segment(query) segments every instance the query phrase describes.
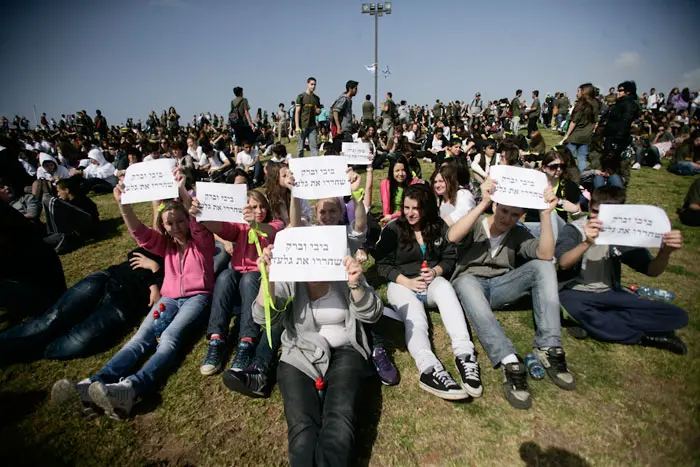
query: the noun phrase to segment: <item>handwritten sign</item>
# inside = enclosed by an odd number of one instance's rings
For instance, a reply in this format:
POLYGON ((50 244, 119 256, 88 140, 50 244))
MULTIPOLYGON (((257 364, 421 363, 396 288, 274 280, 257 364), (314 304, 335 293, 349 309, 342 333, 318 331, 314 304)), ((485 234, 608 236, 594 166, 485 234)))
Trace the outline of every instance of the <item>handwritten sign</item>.
POLYGON ((243 209, 247 203, 247 186, 244 184, 229 184, 202 182, 196 182, 196 188, 197 198, 200 204, 200 213, 197 217, 198 222, 207 221, 218 221, 240 223, 245 223, 243 216, 243 209))
POLYGON ((136 163, 131 165, 127 168, 124 180, 124 189, 121 202, 123 205, 155 200, 172 199, 178 197, 178 185, 172 172, 176 162, 174 159, 158 159, 158 160, 136 163))
POLYGON ((596 240, 596 244, 605 245, 644 247, 660 248, 662 244, 663 234, 671 231, 671 224, 664 210, 656 206, 644 205, 628 205, 600 204, 598 218, 603 224, 603 229, 599 234, 596 240))
POLYGON ((341 151, 348 160, 348 164, 355 165, 368 165, 372 163, 372 155, 370 145, 369 143, 357 143, 343 142, 341 151))
POLYGON ((494 202, 508 206, 542 210, 548 207, 544 201, 544 192, 548 185, 547 179, 545 174, 536 170, 512 166, 499 165, 490 167, 490 177, 497 183, 495 191, 491 198, 494 202))
POLYGON ((347 159, 342 156, 321 156, 317 157, 297 158, 290 160, 289 167, 294 176, 295 184, 292 190, 293 196, 300 199, 318 199, 350 195, 351 189, 347 177, 347 159))
POLYGON ((347 231, 345 226, 316 226, 306 227, 288 228, 276 233, 272 261, 270 268, 270 281, 275 282, 281 281, 290 282, 312 282, 343 281, 347 280, 347 271, 342 261, 347 253, 347 231))

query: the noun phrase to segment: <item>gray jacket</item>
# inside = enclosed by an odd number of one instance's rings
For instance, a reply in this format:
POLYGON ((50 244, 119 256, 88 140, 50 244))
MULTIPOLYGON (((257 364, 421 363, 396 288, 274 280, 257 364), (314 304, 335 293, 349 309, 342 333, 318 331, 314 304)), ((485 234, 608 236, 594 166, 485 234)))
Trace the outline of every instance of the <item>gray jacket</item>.
MULTIPOLYGON (((289 308, 283 312, 271 311, 271 325, 282 319, 284 330, 281 338, 282 346, 281 362, 282 361, 295 367, 313 379, 324 376, 329 367, 331 351, 327 341, 317 331, 305 283, 277 282, 275 288, 274 304, 277 309, 282 309, 288 298, 293 298, 289 308)), ((367 338, 362 327, 358 322, 372 323, 378 321, 383 312, 383 303, 372 288, 363 279, 361 283, 366 293, 360 302, 353 301, 346 282, 330 282, 330 288, 346 298, 348 310, 345 321, 345 326, 351 346, 367 360, 371 354, 367 338)), ((258 304, 256 299, 252 309, 255 322, 262 325, 265 321, 264 308, 258 304)))

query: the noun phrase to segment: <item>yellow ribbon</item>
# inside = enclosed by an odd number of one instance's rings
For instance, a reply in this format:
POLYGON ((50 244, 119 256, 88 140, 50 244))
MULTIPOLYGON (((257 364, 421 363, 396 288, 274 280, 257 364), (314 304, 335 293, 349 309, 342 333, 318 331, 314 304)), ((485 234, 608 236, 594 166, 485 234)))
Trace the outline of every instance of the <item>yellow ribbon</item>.
POLYGON ((365 193, 365 189, 363 188, 359 188, 358 190, 352 191, 352 195, 353 199, 357 202, 360 202, 363 198, 365 193))
MULTIPOLYGON (((272 348, 271 324, 271 308, 278 312, 282 312, 291 301, 291 296, 287 301, 281 310, 276 308, 273 300, 269 293, 269 282, 265 265, 261 263, 260 267, 261 279, 261 285, 263 289, 263 296, 265 316, 265 323, 266 333, 268 341, 268 345, 272 348)), ((258 228, 256 223, 256 227, 251 226, 248 235, 248 244, 255 244, 257 253, 259 257, 262 256, 262 249, 260 243, 259 237, 268 238, 267 234, 258 228)))

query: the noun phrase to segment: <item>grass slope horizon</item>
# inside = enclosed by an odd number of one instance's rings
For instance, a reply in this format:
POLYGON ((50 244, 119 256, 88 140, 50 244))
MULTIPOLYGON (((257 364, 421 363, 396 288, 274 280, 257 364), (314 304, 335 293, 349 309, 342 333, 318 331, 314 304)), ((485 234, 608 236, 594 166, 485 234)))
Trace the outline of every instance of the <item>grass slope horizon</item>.
MULTIPOLYGON (((690 325, 678 333, 689 346, 686 357, 648 348, 608 344, 589 339, 578 341, 563 333, 562 338, 569 366, 577 378, 577 392, 560 391, 550 380, 530 381, 534 405, 530 411, 513 410, 502 396, 501 372, 491 368, 480 343, 474 338, 482 367, 484 396, 466 404, 444 401, 419 389, 417 369, 405 347, 402 324, 383 319, 379 324, 394 346, 393 356, 401 374, 401 384, 384 388, 374 380, 358 399, 357 465, 437 465, 700 465, 700 324, 700 294, 697 289, 700 272, 700 229, 681 226, 674 211, 680 206, 693 179, 645 168, 633 172, 628 192, 628 203, 658 205, 666 211, 674 227, 683 231, 684 249, 674 254, 664 275, 651 279, 624 267, 622 283, 651 285, 673 290, 677 295, 675 303, 689 311, 690 325)), ((102 465, 115 461, 128 465, 287 465, 287 435, 281 395, 276 387, 269 399, 249 399, 226 390, 220 377, 204 377, 198 372, 207 345, 203 328, 175 371, 157 393, 135 407, 132 418, 118 423, 103 416, 90 420, 76 418, 49 405, 50 388, 57 379, 66 378, 77 381, 91 375, 103 365, 133 333, 116 342, 107 343, 104 351, 91 357, 69 361, 39 361, 0 367, 0 462, 4 465, 102 465)), ((99 240, 61 257, 69 287, 90 273, 125 260, 126 253, 136 245, 125 228, 111 194, 92 197, 110 231, 99 240)), ((531 310, 495 313, 520 354, 531 348, 534 329, 531 310)), ((429 315, 435 352, 454 376, 449 338, 437 312, 429 315)), ((379 180, 386 177, 386 169, 375 172, 373 211, 380 209, 379 180)), ((150 203, 135 205, 139 217, 150 224, 150 203)), ((549 147, 561 138, 555 132, 542 131, 549 147)), ((370 261, 368 278, 379 285, 370 261)), ((422 166, 427 177, 433 167, 422 166)), ((295 154, 296 141, 287 146, 295 154)), ((384 284, 377 291, 385 296, 384 284)))

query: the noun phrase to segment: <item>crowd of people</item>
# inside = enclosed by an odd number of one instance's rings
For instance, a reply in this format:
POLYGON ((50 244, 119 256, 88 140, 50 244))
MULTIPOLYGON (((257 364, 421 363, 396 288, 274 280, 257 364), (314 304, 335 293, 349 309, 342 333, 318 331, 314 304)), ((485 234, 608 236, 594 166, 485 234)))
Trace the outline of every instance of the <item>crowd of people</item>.
MULTIPOLYGON (((563 91, 541 97, 534 89, 528 103, 519 89, 513 97, 484 102, 478 92, 470 103, 457 101, 424 106, 396 104, 389 92, 377 113, 367 94, 358 119, 352 111, 359 84, 351 79, 327 110, 316 93, 317 80, 311 77, 291 105, 269 115, 258 108, 254 119, 241 87, 235 87, 228 118, 204 113, 183 126, 174 107, 141 121, 111 127, 98 109, 94 120, 84 111, 49 121, 45 115, 33 130, 22 117, 3 118, 0 133, 0 256, 5 266, 0 277, 0 305, 17 324, 0 333, 0 360, 77 358, 111 347, 141 320, 137 333, 97 372, 78 382, 60 380, 52 387, 52 401, 87 414, 99 410, 116 419, 127 417, 136 403, 162 386, 185 346, 206 325, 207 350, 199 370, 207 378, 220 373, 227 388, 249 397, 269 397, 275 379, 283 396, 291 465, 346 465, 352 457, 358 394, 367 377, 376 377, 389 387, 400 383, 390 344, 376 324, 389 306, 404 324, 406 346, 416 365, 420 388, 447 401, 481 397, 484 391, 474 337, 479 339, 491 367, 501 372, 503 397, 516 409, 530 409, 532 400, 523 350, 517 349, 493 313, 523 303, 532 308, 535 325, 532 351, 537 366, 562 390, 576 390, 575 371, 569 370, 561 337, 563 326, 573 337, 658 348, 685 355, 687 348, 675 331, 687 325, 688 313, 671 303, 644 300, 621 286, 621 264, 652 277, 660 275, 683 243, 680 231, 667 232, 655 256, 644 248, 598 245, 595 238, 606 227, 597 217, 601 204, 624 204, 631 171, 644 165, 659 169, 666 158, 669 171, 683 176, 700 173, 699 94, 674 88, 667 97, 652 90, 639 96, 634 82, 625 81, 604 96, 591 83, 580 85, 573 101, 563 91), (344 260, 347 282, 269 282, 263 279, 273 260, 275 235, 284 228, 346 225, 348 250, 344 260), (105 271, 94 272, 67 289, 58 255, 100 239, 100 212, 88 193, 113 193, 125 225, 138 246, 105 271), (341 153, 343 141, 370 144, 372 164, 348 169, 351 196, 316 200, 312 205, 291 195, 296 179, 287 164, 290 158, 341 153), (179 198, 153 202, 152 219, 145 223, 122 200, 124 172, 133 164, 163 158, 174 159, 179 198), (534 210, 492 202, 496 185, 489 172, 494 165, 514 165, 544 172, 550 185, 543 194, 546 208, 534 210), (198 180, 247 185, 245 223, 195 221, 201 207, 194 187, 198 180), (432 351, 427 311, 439 312, 453 347, 454 373, 432 351), (546 146, 540 127, 560 131, 562 141, 553 148, 546 146), (379 282, 369 284, 362 270, 371 255, 379 282), (270 333, 261 332, 266 304, 273 308, 270 333), (297 154, 289 154, 281 141, 297 135, 297 154), (373 212, 373 183, 379 183, 381 211, 373 212), (385 304, 374 289, 387 283, 385 304), (376 181, 375 171, 388 166, 387 177, 376 181)), ((696 180, 677 216, 685 225, 700 226, 700 180, 696 180)))

